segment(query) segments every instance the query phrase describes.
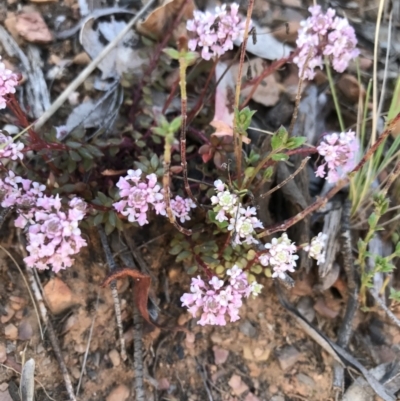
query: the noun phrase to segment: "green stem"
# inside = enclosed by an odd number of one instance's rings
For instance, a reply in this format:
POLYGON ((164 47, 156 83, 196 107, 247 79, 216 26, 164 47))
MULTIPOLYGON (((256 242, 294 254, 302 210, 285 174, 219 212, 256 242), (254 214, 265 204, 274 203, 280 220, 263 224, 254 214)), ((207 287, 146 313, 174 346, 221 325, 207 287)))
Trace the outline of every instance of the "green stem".
POLYGON ((330 66, 329 60, 326 56, 325 59, 325 64, 327 72, 328 79, 331 92, 333 98, 336 111, 338 118, 341 131, 343 132, 345 131, 345 127, 342 116, 338 99, 334 83, 330 66))

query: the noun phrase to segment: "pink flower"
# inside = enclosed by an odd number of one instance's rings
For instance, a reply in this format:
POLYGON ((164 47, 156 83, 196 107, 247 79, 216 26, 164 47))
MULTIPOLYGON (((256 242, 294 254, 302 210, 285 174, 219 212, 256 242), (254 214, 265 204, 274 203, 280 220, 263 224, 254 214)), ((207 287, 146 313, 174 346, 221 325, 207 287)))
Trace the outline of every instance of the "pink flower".
POLYGON ((254 297, 259 294, 262 286, 256 283, 249 284, 245 273, 235 265, 226 272, 229 278, 227 283, 215 276, 207 283, 198 276, 197 278, 192 278, 190 293, 183 294, 181 298, 182 306, 187 307, 194 318, 201 310, 201 316, 198 325, 226 325, 226 318, 228 315, 231 322, 235 321, 239 319, 239 308, 243 305, 242 297, 248 297, 252 293, 254 297))
POLYGON ((356 154, 358 150, 358 143, 354 131, 349 131, 346 133, 335 134, 335 133, 323 136, 323 140, 317 148, 319 154, 324 157, 325 163, 319 166, 316 172, 316 176, 321 177, 325 177, 325 169, 327 166, 328 170, 327 181, 330 183, 334 183, 353 169, 356 163, 356 154))
POLYGON ((264 245, 268 252, 267 254, 268 258, 268 264, 272 267, 273 271, 272 277, 279 277, 282 279, 286 278, 284 272, 294 272, 294 267, 296 267, 296 261, 299 257, 295 253, 297 249, 294 243, 292 243, 285 232, 280 238, 273 238, 271 242, 264 245))
POLYGON ((36 205, 36 209, 31 218, 27 234, 28 244, 27 249, 29 256, 24 259, 27 266, 42 269, 48 269, 50 265, 53 271, 57 272, 68 267, 72 266, 73 262, 71 256, 77 254, 83 246, 87 245, 86 241, 81 237, 81 232, 78 226, 79 222, 83 219, 86 213, 86 203, 81 199, 76 197, 71 200, 68 205, 67 212, 63 212, 61 202, 58 195, 54 197, 43 196, 36 205))
POLYGON ((178 195, 174 198, 176 199, 171 199, 170 205, 175 217, 179 219, 181 223, 183 223, 187 220, 190 220, 190 215, 189 215, 191 207, 192 208, 196 208, 196 205, 190 198, 184 199, 178 195))
MULTIPOLYGON (((18 84, 18 79, 17 75, 10 70, 6 68, 4 63, 0 61, 0 109, 4 109, 6 106, 6 101, 5 96, 10 93, 15 93, 15 88, 18 84)), ((1 61, 1 56, 0 59, 1 61)))
MULTIPOLYGON (((13 142, 13 140, 11 136, 5 135, 1 130, 0 132, 0 157, 1 159, 6 158, 13 160, 17 160, 18 159, 22 160, 23 158, 22 149, 24 148, 24 144, 21 142, 13 142)), ((0 81, 1 83, 1 78, 0 81)))
POLYGON ((214 15, 209 12, 194 11, 194 19, 187 22, 187 30, 193 33, 193 38, 189 40, 188 46, 191 51, 195 51, 198 47, 202 48, 201 55, 203 59, 208 60, 215 56, 221 56, 227 51, 233 49, 233 42, 237 39, 243 36, 245 27, 245 20, 240 17, 238 13, 239 4, 233 3, 228 6, 224 4, 220 7, 216 7, 214 15))
POLYGON ((347 19, 342 18, 335 16, 335 10, 329 8, 325 14, 321 11, 321 6, 317 5, 309 8, 311 15, 307 20, 301 22, 301 28, 298 34, 297 45, 300 50, 299 54, 294 58, 294 62, 299 68, 299 76, 309 80, 314 79, 316 67, 323 68, 323 56, 328 56, 332 63, 333 68, 338 72, 343 72, 347 67, 350 61, 359 55, 359 50, 356 49, 357 41, 354 30, 349 24, 347 19))
MULTIPOLYGON (((142 226, 149 223, 148 218, 148 213, 151 209, 157 214, 166 216, 166 209, 163 192, 160 185, 157 184, 157 176, 154 174, 146 175, 146 182, 142 177, 142 171, 139 169, 135 170, 128 170, 128 175, 120 178, 116 185, 119 189, 119 194, 122 199, 112 205, 116 211, 127 217, 129 222, 135 222, 142 226)), ((171 200, 170 205, 175 217, 179 219, 182 223, 190 219, 190 209, 197 207, 191 199, 185 199, 177 195, 176 198, 171 200)))
POLYGON ((308 254, 309 257, 314 259, 317 260, 317 265, 321 265, 320 264, 325 262, 325 249, 326 245, 327 235, 320 232, 317 237, 313 237, 309 245, 305 246, 304 249, 308 254))
POLYGON ((242 205, 238 196, 230 191, 220 180, 214 182, 216 192, 216 196, 211 196, 211 202, 213 206, 213 210, 216 214, 215 219, 220 222, 228 221, 229 223, 227 229, 233 233, 233 243, 239 245, 243 243, 243 242, 247 244, 258 243, 258 241, 255 237, 257 227, 258 228, 263 228, 263 224, 256 216, 256 208, 252 207, 244 208, 242 205))

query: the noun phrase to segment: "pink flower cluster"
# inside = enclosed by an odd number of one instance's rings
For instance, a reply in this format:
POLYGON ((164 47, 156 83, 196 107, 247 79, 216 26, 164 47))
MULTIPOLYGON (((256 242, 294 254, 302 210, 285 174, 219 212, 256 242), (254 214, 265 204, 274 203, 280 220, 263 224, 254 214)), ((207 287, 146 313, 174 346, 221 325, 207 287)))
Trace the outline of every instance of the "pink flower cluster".
POLYGON ((80 229, 78 227, 80 221, 84 218, 86 211, 86 203, 80 198, 74 198, 69 201, 67 211, 63 211, 61 201, 58 195, 49 197, 45 196, 37 199, 37 208, 34 214, 32 223, 29 225, 27 235, 28 243, 27 250, 30 254, 24 260, 28 267, 35 267, 39 269, 48 269, 50 265, 55 273, 72 265, 74 260, 71 257, 79 252, 81 248, 87 245, 86 241, 82 238, 80 229))
POLYGON ((343 132, 339 134, 335 133, 323 136, 323 140, 317 148, 319 154, 325 158, 325 162, 316 169, 316 176, 321 177, 325 177, 325 167, 328 167, 328 174, 326 178, 329 183, 334 183, 355 167, 356 159, 356 154, 358 151, 358 143, 354 131, 349 131, 345 133, 343 132))
POLYGON ((2 200, 1 205, 4 208, 15 208, 17 212, 18 216, 15 222, 15 226, 23 229, 32 218, 37 204, 38 199, 42 198, 44 195, 45 186, 39 183, 15 175, 12 171, 8 171, 8 175, 3 179, 0 178, 0 192, 2 200))
MULTIPOLYGON (((141 226, 149 223, 147 213, 151 208, 158 214, 166 216, 166 207, 162 191, 161 186, 157 184, 157 178, 155 174, 146 175, 146 181, 142 179, 142 171, 139 169, 136 170, 128 170, 128 175, 120 178, 116 185, 119 189, 119 193, 122 199, 120 201, 113 204, 115 210, 128 218, 129 222, 136 222, 141 226)), ((190 209, 197 207, 191 199, 186 199, 179 196, 171 200, 171 208, 174 214, 182 223, 190 219, 190 209)))
POLYGON ((280 238, 273 238, 271 242, 264 245, 268 252, 262 254, 259 258, 260 263, 264 266, 270 266, 273 270, 272 278, 278 277, 284 280, 285 276, 284 272, 294 272, 294 267, 296 267, 296 262, 299 257, 295 253, 297 252, 297 248, 293 242, 289 239, 286 233, 283 233, 280 238))
MULTIPOLYGON (((267 251, 258 256, 258 259, 261 265, 266 266, 270 266, 273 270, 272 278, 278 277, 284 280, 286 272, 294 272, 294 268, 296 267, 296 261, 300 258, 295 253, 297 252, 297 248, 288 237, 286 233, 283 233, 280 238, 273 238, 271 242, 264 245, 267 251)), ((325 244, 327 236, 323 233, 319 233, 318 236, 312 238, 310 244, 306 244, 303 249, 307 252, 309 257, 317 260, 318 265, 325 261, 325 244)))
POLYGON ((307 20, 301 22, 302 27, 298 33, 297 45, 300 50, 299 55, 294 58, 294 62, 299 68, 299 76, 310 80, 314 78, 316 67, 323 68, 323 57, 328 56, 331 60, 333 68, 338 72, 343 72, 347 67, 350 61, 359 55, 359 50, 356 48, 357 42, 354 29, 349 24, 347 19, 335 16, 335 10, 329 8, 325 14, 321 11, 321 6, 317 5, 309 8, 311 15, 307 20))
POLYGON ((263 224, 256 216, 256 207, 243 207, 240 203, 239 197, 235 194, 231 193, 229 190, 221 180, 217 180, 213 183, 216 189, 216 196, 211 197, 211 201, 213 205, 213 211, 217 213, 215 217, 217 221, 222 222, 226 221, 229 222, 227 229, 233 233, 233 243, 239 245, 243 243, 243 242, 247 244, 258 243, 258 241, 255 237, 257 227, 258 228, 263 228, 263 224))
POLYGON ((260 293, 262 286, 255 282, 249 284, 245 273, 235 265, 226 272, 229 278, 227 283, 215 276, 207 283, 199 276, 196 278, 192 278, 191 282, 190 293, 185 293, 181 298, 182 306, 187 307, 194 318, 200 310, 201 312, 201 317, 197 324, 204 325, 226 325, 226 315, 228 315, 231 322, 239 320, 239 309, 243 304, 242 300, 243 296, 247 298, 251 295, 256 296, 260 293))
POLYGON ((204 60, 209 60, 214 56, 221 56, 227 51, 233 49, 233 42, 237 39, 243 36, 245 27, 245 21, 238 13, 239 5, 235 3, 228 5, 224 4, 220 7, 216 7, 214 15, 209 12, 194 11, 194 19, 187 22, 187 30, 194 33, 194 38, 189 41, 188 46, 191 51, 195 51, 197 47, 202 47, 201 55, 204 60))
POLYGON ((317 261, 317 265, 319 265, 325 262, 325 250, 327 235, 321 232, 315 237, 313 237, 309 245, 305 246, 304 249, 308 254, 309 257, 314 259, 317 261))
MULTIPOLYGON (((6 106, 6 100, 5 96, 10 93, 15 93, 15 88, 18 84, 18 76, 10 70, 6 68, 4 63, 0 61, 0 109, 4 109, 6 106)), ((1 61, 1 56, 0 59, 1 61)))
POLYGON ((14 208, 18 215, 14 223, 16 227, 27 228, 27 234, 28 244, 27 249, 29 256, 24 259, 28 266, 46 270, 51 265, 53 271, 57 272, 71 266, 73 262, 72 255, 77 254, 82 247, 87 245, 85 240, 81 236, 81 232, 77 225, 84 218, 86 211, 86 204, 81 198, 74 198, 69 201, 67 211, 63 210, 59 195, 49 197, 44 195, 45 185, 17 176, 10 170, 8 176, 0 180, 0 189, 2 197, 1 206, 5 208, 14 208))
POLYGON ((23 155, 21 152, 25 145, 21 142, 13 142, 13 140, 11 136, 5 135, 1 130, 0 132, 0 159, 3 158, 7 158, 12 160, 23 159, 23 155))

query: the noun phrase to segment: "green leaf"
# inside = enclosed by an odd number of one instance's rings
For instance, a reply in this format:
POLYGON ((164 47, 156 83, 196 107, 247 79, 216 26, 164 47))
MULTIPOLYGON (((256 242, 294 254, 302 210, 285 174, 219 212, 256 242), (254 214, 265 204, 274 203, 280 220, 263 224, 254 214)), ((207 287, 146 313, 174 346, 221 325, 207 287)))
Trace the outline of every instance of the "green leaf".
POLYGON ((100 201, 102 205, 106 205, 109 201, 109 198, 103 193, 99 191, 98 190, 97 197, 100 201))
POLYGON ((282 125, 272 137, 271 140, 271 145, 273 150, 278 150, 284 148, 288 139, 288 133, 286 129, 282 125))
POLYGON ((294 138, 290 138, 286 143, 285 148, 288 149, 294 149, 298 148, 304 144, 306 142, 307 138, 305 137, 292 137, 294 138))
POLYGON ((67 168, 69 173, 73 173, 76 170, 77 164, 71 157, 68 161, 67 168))
POLYGON ((89 144, 86 144, 85 146, 88 151, 94 156, 99 158, 104 156, 103 152, 97 147, 89 144))
POLYGON ((82 160, 81 156, 75 151, 71 150, 69 150, 68 153, 70 157, 73 161, 78 162, 82 160))
POLYGON ((170 133, 174 133, 178 131, 180 129, 182 122, 182 118, 183 117, 179 116, 175 118, 174 118, 169 125, 169 131, 170 133))
POLYGON ((103 214, 103 212, 99 212, 94 218, 93 220, 93 224, 96 226, 102 223, 103 219, 104 212, 103 214))
POLYGON ((60 188, 60 192, 67 193, 71 193, 75 192, 75 185, 73 184, 65 184, 67 185, 64 185, 60 188))
POLYGON ((116 226, 117 216, 115 212, 111 211, 108 214, 108 222, 114 227, 116 226))
POLYGON ((179 243, 177 244, 170 249, 169 253, 172 255, 177 255, 181 252, 183 248, 181 244, 179 243))
POLYGON ((167 48, 162 51, 167 54, 170 58, 177 60, 179 59, 180 55, 179 51, 173 48, 167 48))
POLYGON ((82 127, 76 127, 70 134, 70 135, 73 139, 78 140, 83 139, 83 138, 85 134, 85 129, 82 127))
POLYGON ((73 141, 68 141, 67 140, 66 145, 69 147, 73 149, 78 149, 83 146, 82 143, 77 142, 73 141))
POLYGON ((119 147, 117 146, 113 146, 109 148, 109 152, 112 157, 114 157, 119 151, 119 147))
POLYGON ((157 155, 155 154, 153 154, 150 160, 150 164, 153 170, 156 170, 159 164, 159 160, 157 155))
POLYGON ((186 61, 188 66, 192 65, 199 57, 199 54, 196 52, 186 52, 184 56, 184 57, 186 61))
POLYGON ((378 222, 379 218, 374 212, 369 216, 368 221, 368 223, 371 228, 375 228, 378 222))
POLYGON ((88 172, 89 171, 93 168, 94 164, 94 163, 93 159, 84 159, 83 162, 84 171, 88 172))
POLYGON ((84 147, 81 146, 78 150, 77 148, 77 150, 81 156, 85 159, 93 159, 93 155, 84 147))
POLYGON ((180 262, 184 260, 189 258, 192 255, 190 251, 185 250, 178 254, 178 256, 176 258, 176 262, 180 262))
POLYGON ((277 161, 287 161, 289 158, 290 157, 286 154, 280 153, 278 153, 271 156, 271 158, 272 160, 277 161))
POLYGON ((267 169, 266 168, 262 174, 264 180, 268 180, 272 177, 274 170, 275 169, 271 166, 270 165, 267 169))
POLYGON ((113 226, 108 222, 106 222, 105 225, 105 231, 106 235, 109 235, 114 231, 115 227, 113 226))

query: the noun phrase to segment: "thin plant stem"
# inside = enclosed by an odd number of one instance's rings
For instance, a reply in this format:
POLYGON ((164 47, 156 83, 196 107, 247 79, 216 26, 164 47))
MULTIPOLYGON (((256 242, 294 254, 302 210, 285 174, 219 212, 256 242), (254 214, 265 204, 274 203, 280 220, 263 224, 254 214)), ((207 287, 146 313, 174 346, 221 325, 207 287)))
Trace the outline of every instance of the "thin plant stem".
POLYGON ((167 214, 170 221, 179 231, 188 236, 192 235, 192 231, 183 227, 179 225, 172 210, 171 206, 170 179, 171 151, 172 152, 171 148, 174 138, 173 133, 169 133, 165 136, 164 155, 164 160, 163 164, 164 170, 163 178, 164 200, 166 207, 167 214))
POLYGON ((338 98, 336 91, 335 86, 332 75, 329 59, 325 56, 325 64, 327 72, 327 75, 331 92, 333 98, 336 111, 341 131, 344 132, 345 130, 345 126, 343 120, 339 103, 338 98))
POLYGON ((186 140, 187 118, 187 101, 186 78, 186 74, 188 63, 186 56, 187 52, 187 43, 186 39, 180 41, 179 48, 180 53, 179 62, 180 87, 181 95, 181 115, 182 121, 181 121, 180 144, 180 150, 181 162, 184 185, 185 190, 191 200, 196 204, 201 207, 199 203, 192 193, 188 180, 188 173, 186 155, 186 140))
POLYGON ((243 67, 245 59, 246 49, 249 33, 251 18, 255 0, 249 0, 243 39, 239 63, 238 74, 236 83, 234 108, 236 110, 233 123, 233 128, 234 150, 236 161, 237 172, 239 188, 241 183, 241 176, 242 154, 242 141, 241 134, 238 130, 238 114, 242 81, 243 67))

